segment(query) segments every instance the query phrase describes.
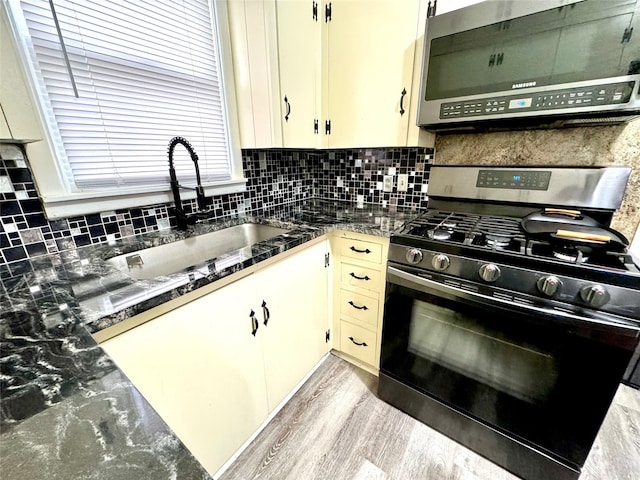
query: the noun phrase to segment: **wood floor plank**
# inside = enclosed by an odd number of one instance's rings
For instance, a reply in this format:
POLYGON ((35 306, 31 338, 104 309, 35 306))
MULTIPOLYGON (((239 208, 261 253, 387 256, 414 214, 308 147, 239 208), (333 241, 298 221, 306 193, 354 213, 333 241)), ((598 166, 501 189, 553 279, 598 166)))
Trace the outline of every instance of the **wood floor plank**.
MULTIPOLYGON (((222 476, 220 480, 278 479, 282 480, 518 480, 515 476, 377 398, 377 378, 331 354, 327 359, 222 476)), ((621 385, 579 480, 637 480, 640 476, 640 407, 640 392, 621 385)))

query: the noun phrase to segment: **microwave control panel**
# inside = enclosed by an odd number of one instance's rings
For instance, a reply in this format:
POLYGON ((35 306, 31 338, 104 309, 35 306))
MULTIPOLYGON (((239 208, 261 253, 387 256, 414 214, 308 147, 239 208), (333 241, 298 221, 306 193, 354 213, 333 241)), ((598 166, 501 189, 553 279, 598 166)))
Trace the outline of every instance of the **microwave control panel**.
POLYGON ((541 111, 576 108, 597 105, 609 105, 626 103, 630 100, 635 82, 623 82, 621 83, 554 90, 529 94, 518 94, 485 98, 460 102, 450 102, 441 104, 440 113, 440 119, 451 119, 465 117, 481 116, 530 111, 541 111))

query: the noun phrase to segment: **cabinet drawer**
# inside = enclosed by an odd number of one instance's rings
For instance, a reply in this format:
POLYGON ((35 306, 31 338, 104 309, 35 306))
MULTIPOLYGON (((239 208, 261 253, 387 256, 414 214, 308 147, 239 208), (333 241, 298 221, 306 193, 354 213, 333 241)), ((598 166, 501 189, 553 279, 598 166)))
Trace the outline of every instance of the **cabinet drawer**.
POLYGON ((360 240, 356 240, 347 238, 340 238, 340 252, 342 257, 355 258, 373 263, 380 264, 382 260, 382 252, 383 248, 381 244, 377 243, 360 240))
POLYGON ((341 284, 361 288, 372 291, 379 291, 381 286, 381 274, 379 270, 355 265, 345 263, 341 263, 341 284))
POLYGON ((356 325, 343 321, 341 324, 341 343, 340 345, 341 351, 371 365, 374 365, 376 348, 376 333, 356 325))
POLYGON ((349 291, 344 289, 340 291, 340 311, 342 315, 355 319, 372 326, 376 328, 378 321, 378 299, 349 291))

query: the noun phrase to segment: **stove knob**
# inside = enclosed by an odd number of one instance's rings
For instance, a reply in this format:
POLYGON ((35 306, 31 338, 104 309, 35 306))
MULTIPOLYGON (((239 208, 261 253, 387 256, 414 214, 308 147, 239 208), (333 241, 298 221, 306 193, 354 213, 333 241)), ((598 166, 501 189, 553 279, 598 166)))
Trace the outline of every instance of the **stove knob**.
POLYGON ((434 269, 441 271, 445 270, 449 267, 450 263, 450 259, 446 255, 442 254, 436 254, 438 255, 434 255, 431 262, 434 269))
POLYGON ((406 260, 411 264, 417 264, 421 262, 423 258, 423 255, 421 250, 416 248, 412 248, 407 250, 406 255, 406 260))
POLYGON ((594 284, 596 285, 588 285, 584 287, 580 290, 580 295, 581 299, 591 306, 598 307, 603 305, 607 303, 609 299, 608 293, 605 288, 600 285, 594 284))
POLYGON ((537 287, 539 291, 545 295, 550 296, 555 295, 562 286, 562 282, 558 277, 551 275, 547 276, 544 276, 538 279, 537 283, 537 287))
POLYGON ((494 282, 500 277, 501 273, 500 269, 497 265, 493 264, 483 264, 479 270, 479 274, 482 279, 488 282, 494 282))

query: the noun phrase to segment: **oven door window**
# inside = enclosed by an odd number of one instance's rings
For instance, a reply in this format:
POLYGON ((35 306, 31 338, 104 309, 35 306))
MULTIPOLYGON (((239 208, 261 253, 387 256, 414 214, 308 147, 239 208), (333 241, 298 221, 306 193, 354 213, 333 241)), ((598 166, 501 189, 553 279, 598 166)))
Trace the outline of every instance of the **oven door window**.
POLYGON ((455 409, 527 443, 531 443, 551 454, 581 465, 586 457, 618 384, 610 378, 621 378, 629 356, 614 348, 575 334, 570 327, 560 325, 547 318, 536 318, 516 307, 504 309, 434 292, 430 293, 388 283, 382 345, 381 371, 455 409))

